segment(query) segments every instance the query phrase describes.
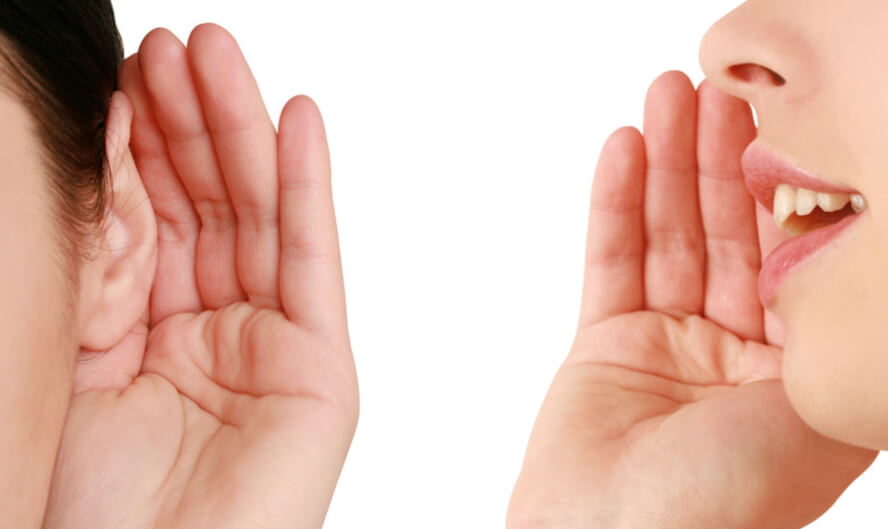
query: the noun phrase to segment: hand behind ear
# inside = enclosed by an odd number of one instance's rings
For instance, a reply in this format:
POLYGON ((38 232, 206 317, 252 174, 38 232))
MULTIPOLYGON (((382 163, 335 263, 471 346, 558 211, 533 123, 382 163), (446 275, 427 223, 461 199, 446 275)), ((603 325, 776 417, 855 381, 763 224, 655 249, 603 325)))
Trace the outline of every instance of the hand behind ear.
POLYGON ((157 256, 157 230, 155 217, 129 148, 133 109, 130 99, 123 92, 116 92, 111 101, 106 128, 106 150, 108 161, 109 198, 102 228, 102 236, 80 268, 80 296, 77 313, 80 317, 78 328, 81 344, 81 360, 75 373, 75 394, 90 389, 122 389, 130 385, 140 372, 148 333, 148 302, 154 278, 157 256))
POLYGON ((156 217, 157 245, 147 244, 153 226, 150 211, 141 207, 135 217, 117 213, 122 251, 109 253, 92 268, 92 284, 98 293, 84 302, 90 310, 82 328, 87 349, 103 349, 81 365, 80 383, 70 409, 46 517, 46 528, 161 527, 320 527, 358 418, 357 388, 348 335, 325 134, 318 110, 308 98, 294 98, 285 107, 276 133, 245 60, 232 37, 218 26, 202 25, 193 31, 187 49, 169 32, 158 29, 147 36, 138 53, 123 64, 120 86, 134 107, 131 150, 156 217), (155 247, 157 272, 148 297, 143 281, 151 274, 155 247), (148 333, 139 340, 139 319, 148 333))

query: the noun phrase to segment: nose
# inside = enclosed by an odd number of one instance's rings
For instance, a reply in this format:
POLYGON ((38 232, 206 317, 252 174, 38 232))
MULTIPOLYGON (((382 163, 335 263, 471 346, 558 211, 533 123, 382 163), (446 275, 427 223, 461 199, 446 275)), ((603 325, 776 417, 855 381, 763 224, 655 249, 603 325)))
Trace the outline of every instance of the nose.
POLYGON ((799 17, 793 17, 791 10, 783 8, 790 3, 772 0, 749 0, 714 24, 704 35, 699 52, 699 60, 706 77, 723 91, 746 100, 754 106, 759 107, 771 100, 778 99, 784 102, 797 101, 810 95, 815 88, 817 77, 811 52, 804 35, 803 28, 795 26, 799 17))

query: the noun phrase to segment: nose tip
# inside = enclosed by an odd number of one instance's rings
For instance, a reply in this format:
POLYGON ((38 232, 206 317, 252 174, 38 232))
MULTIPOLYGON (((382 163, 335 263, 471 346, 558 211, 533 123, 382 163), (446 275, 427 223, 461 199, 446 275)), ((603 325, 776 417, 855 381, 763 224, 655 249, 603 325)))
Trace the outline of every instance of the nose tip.
POLYGON ((787 82, 787 75, 766 62, 766 53, 757 52, 754 44, 749 42, 748 38, 736 32, 737 24, 736 18, 729 15, 714 24, 705 34, 700 46, 699 61, 706 77, 721 90, 752 103, 761 94, 785 86, 787 82))
POLYGON ((762 3, 748 1, 716 22, 704 35, 699 50, 699 62, 707 79, 724 92, 747 101, 754 106, 776 99, 786 102, 798 101, 810 95, 816 89, 818 76, 810 47, 801 28, 786 21, 781 13, 762 11, 762 3))

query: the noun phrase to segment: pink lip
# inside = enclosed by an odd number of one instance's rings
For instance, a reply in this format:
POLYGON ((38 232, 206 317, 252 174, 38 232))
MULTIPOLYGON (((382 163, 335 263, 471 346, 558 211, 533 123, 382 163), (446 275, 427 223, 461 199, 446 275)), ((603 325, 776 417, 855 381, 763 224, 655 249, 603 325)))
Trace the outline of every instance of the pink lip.
POLYGON ((741 158, 741 164, 747 189, 769 212, 773 212, 773 199, 776 186, 782 183, 819 192, 855 194, 856 190, 830 183, 799 167, 783 159, 757 142, 753 142, 747 148, 741 158))
MULTIPOLYGON (((773 201, 775 189, 778 184, 786 184, 821 192, 843 193, 854 194, 856 190, 829 183, 781 158, 758 143, 752 142, 741 157, 741 163, 747 188, 753 195, 768 211, 773 212, 773 201)), ((759 278, 759 297, 764 306, 770 306, 775 299, 777 289, 781 281, 792 271, 809 261, 821 250, 847 228, 853 224, 862 214, 851 215, 832 225, 787 240, 772 251, 764 260, 759 278)))
POLYGON ((810 260, 831 241, 863 215, 856 214, 847 216, 837 223, 818 229, 800 236, 791 238, 776 247, 763 261, 758 283, 759 297, 763 305, 767 307, 773 304, 776 297, 776 290, 782 280, 791 272, 810 260))

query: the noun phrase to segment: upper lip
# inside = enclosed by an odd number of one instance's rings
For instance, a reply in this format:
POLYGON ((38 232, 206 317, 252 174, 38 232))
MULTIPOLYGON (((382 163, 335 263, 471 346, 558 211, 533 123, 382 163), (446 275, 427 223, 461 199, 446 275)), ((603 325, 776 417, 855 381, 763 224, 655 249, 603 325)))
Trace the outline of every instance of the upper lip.
POLYGON ((741 158, 741 165, 747 189, 767 210, 772 212, 775 189, 778 184, 788 184, 797 188, 803 188, 818 192, 855 194, 856 190, 828 182, 806 170, 782 158, 759 142, 753 141, 746 149, 741 158))

